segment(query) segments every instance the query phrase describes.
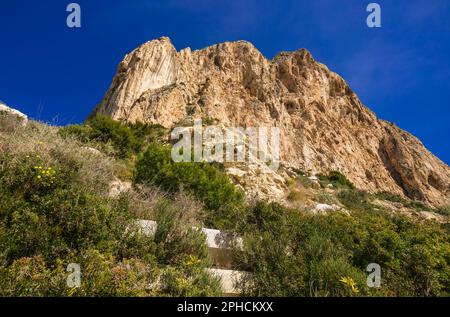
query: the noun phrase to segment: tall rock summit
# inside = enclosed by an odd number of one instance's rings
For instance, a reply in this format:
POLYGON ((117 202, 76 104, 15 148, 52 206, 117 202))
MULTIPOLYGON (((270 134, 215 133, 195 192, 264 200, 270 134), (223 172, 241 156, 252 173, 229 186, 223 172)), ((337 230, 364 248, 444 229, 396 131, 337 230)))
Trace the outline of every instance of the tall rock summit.
POLYGON ((309 52, 303 49, 292 52, 281 52, 271 60, 264 57, 251 43, 243 41, 228 42, 193 51, 189 47, 178 52, 166 36, 144 44, 128 54, 120 64, 112 83, 104 98, 93 112, 104 114, 116 119, 134 122, 157 123, 169 128, 188 118, 213 118, 225 125, 242 127, 275 126, 281 128, 281 157, 283 164, 315 173, 337 170, 346 175, 357 187, 371 192, 388 191, 436 205, 450 203, 450 168, 427 150, 417 138, 388 122, 378 119, 374 113, 365 107, 343 79, 324 65, 315 61, 309 52))

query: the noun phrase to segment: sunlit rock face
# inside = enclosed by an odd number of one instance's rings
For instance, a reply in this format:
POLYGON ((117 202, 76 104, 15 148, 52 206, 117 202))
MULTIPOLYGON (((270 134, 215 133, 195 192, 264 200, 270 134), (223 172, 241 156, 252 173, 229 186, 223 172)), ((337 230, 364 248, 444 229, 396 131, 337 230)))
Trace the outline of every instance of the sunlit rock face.
POLYGON ((22 124, 22 125, 26 125, 28 121, 28 117, 26 115, 19 111, 15 109, 11 108, 1 101, 0 102, 0 112, 7 113, 11 115, 13 115, 19 118, 22 124))
POLYGON ((113 118, 133 122, 157 123, 169 128, 192 118, 212 118, 226 126, 247 127, 274 126, 279 128, 281 133, 281 158, 284 166, 292 166, 314 174, 337 170, 346 175, 357 187, 370 191, 389 191, 438 205, 450 202, 450 168, 426 149, 418 139, 388 122, 379 119, 364 105, 341 77, 313 59, 305 48, 292 52, 281 52, 271 60, 267 59, 250 43, 244 41, 228 42, 193 51, 188 48, 177 51, 168 38, 164 37, 146 43, 127 55, 120 64, 112 83, 104 98, 94 112, 108 115, 113 118))

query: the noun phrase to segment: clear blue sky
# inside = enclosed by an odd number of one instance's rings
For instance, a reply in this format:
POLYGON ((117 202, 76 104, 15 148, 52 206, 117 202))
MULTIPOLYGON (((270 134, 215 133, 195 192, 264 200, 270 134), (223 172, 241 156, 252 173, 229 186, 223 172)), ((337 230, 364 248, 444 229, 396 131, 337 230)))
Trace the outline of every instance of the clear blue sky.
POLYGON ((0 99, 37 119, 64 124, 81 122, 101 99, 112 79, 117 65, 125 54, 144 42, 164 35, 169 36, 178 49, 188 46, 195 49, 220 42, 244 39, 252 42, 266 57, 271 58, 279 51, 306 48, 311 51, 314 57, 345 78, 364 103, 384 119, 391 121, 420 138, 427 147, 445 162, 450 163, 449 139, 450 135, 450 0, 387 0, 383 1, 355 0, 273 1, 257 0, 169 0, 163 1, 141 0, 124 1, 112 0, 77 0, 82 9, 82 29, 70 29, 65 25, 67 14, 64 8, 72 1, 54 0, 31 1, 19 0, 10 1, 0 0, 0 99), (382 29, 369 29, 366 25, 366 5, 371 2, 380 3, 382 10, 382 29))

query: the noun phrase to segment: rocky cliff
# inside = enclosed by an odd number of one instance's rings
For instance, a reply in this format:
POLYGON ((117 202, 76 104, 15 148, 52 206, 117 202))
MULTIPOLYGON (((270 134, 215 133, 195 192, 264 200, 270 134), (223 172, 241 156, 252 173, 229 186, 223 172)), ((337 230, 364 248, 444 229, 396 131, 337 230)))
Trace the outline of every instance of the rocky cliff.
POLYGON ((450 202, 450 168, 428 151, 418 139, 392 124, 377 118, 375 114, 365 107, 343 79, 324 65, 315 61, 309 52, 304 49, 292 52, 281 52, 271 60, 266 59, 252 44, 244 41, 223 43, 194 51, 188 48, 178 52, 167 37, 163 37, 146 43, 127 55, 120 64, 112 83, 103 100, 93 112, 109 115, 113 118, 134 122, 158 123, 169 128, 188 118, 205 117, 216 119, 223 125, 234 126, 277 126, 281 132, 281 158, 285 166, 292 166, 314 174, 337 170, 346 175, 357 187, 370 191, 388 191, 437 205, 450 202))

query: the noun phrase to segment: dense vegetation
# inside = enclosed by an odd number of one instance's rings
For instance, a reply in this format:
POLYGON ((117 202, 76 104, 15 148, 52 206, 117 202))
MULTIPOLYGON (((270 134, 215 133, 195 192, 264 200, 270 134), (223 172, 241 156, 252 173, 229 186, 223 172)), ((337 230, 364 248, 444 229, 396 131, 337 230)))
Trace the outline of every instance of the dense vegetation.
POLYGON ((114 199, 104 194, 108 191, 108 181, 118 167, 114 161, 103 156, 81 151, 81 146, 74 141, 60 139, 53 128, 32 123, 25 129, 14 129, 13 133, 0 133, 0 228, 0 296, 208 296, 220 294, 220 282, 203 269, 211 265, 202 234, 192 229, 190 225, 198 215, 191 213, 180 214, 189 203, 189 198, 175 195, 169 200, 161 194, 154 198, 152 210, 147 211, 160 222, 154 239, 141 233, 136 224, 136 197, 130 193, 125 193, 114 199), (81 288, 67 288, 66 281, 68 274, 65 269, 71 263, 78 263, 82 269, 81 288))
MULTIPOLYGON (((204 270, 212 265, 202 234, 191 228, 203 226, 235 231, 243 238, 243 245, 237 244, 234 253, 235 269, 250 272, 239 284, 244 295, 259 296, 450 296, 450 249, 449 228, 436 222, 410 218, 390 212, 372 203, 375 198, 403 204, 419 211, 427 207, 388 193, 380 193, 374 196, 357 189, 339 171, 318 176, 322 185, 333 184, 335 196, 322 194, 316 199, 340 204, 352 213, 347 214, 338 212, 320 215, 265 202, 248 203, 226 176, 219 165, 207 163, 174 163, 170 156, 171 146, 163 142, 164 129, 160 126, 137 124, 124 124, 99 115, 82 124, 59 129, 32 122, 26 127, 0 116, 0 257, 0 296, 205 296, 220 295, 219 281, 204 270), (370 262, 381 265, 381 289, 368 288, 366 267, 370 262), (116 178, 133 180, 133 188, 116 197, 108 195, 109 183, 116 178), (67 288, 67 266, 76 262, 82 269, 81 288, 67 288), (153 219, 159 223, 154 237, 143 234, 137 226, 137 219, 153 219)), ((300 186, 309 186, 311 181, 299 171, 300 186)), ((448 214, 448 207, 441 207, 440 213, 448 214)))
POLYGON ((204 220, 206 226, 211 226, 215 228, 232 228, 240 217, 244 208, 242 192, 237 191, 235 187, 217 166, 204 162, 183 162, 175 163, 171 158, 171 152, 170 147, 153 143, 148 148, 136 165, 135 181, 138 183, 150 183, 155 184, 172 193, 183 190, 191 194, 204 204, 205 209, 204 220))
POLYGON ((247 227, 244 233, 244 249, 236 249, 236 262, 242 270, 249 270, 253 274, 241 284, 244 294, 255 296, 450 296, 450 244, 448 232, 438 224, 424 221, 420 222, 401 216, 392 215, 382 211, 375 212, 370 210, 355 212, 350 216, 340 213, 333 213, 326 216, 317 216, 307 215, 284 208, 277 204, 259 203, 252 208, 247 220, 247 227), (369 263, 378 263, 381 267, 382 278, 381 289, 367 288, 366 280, 368 273, 366 269, 369 263), (356 289, 351 287, 351 282, 343 283, 342 278, 354 282, 356 289))
POLYGON ((354 184, 349 181, 346 177, 346 176, 341 173, 337 171, 332 171, 327 175, 319 174, 318 177, 319 178, 321 182, 323 182, 331 184, 336 187, 341 187, 353 189, 355 188, 354 184))
POLYGON ((403 206, 411 208, 419 211, 422 210, 430 211, 432 209, 420 202, 406 199, 398 195, 387 192, 381 192, 376 194, 375 193, 375 197, 385 200, 402 204, 403 206))
POLYGON ((139 123, 131 124, 124 124, 102 115, 97 115, 92 117, 83 125, 70 125, 59 130, 59 135, 64 138, 73 137, 85 143, 91 142, 108 143, 113 147, 115 156, 119 158, 126 158, 134 154, 138 154, 143 148, 145 143, 158 140, 164 135, 164 128, 159 125, 151 125, 139 123))

